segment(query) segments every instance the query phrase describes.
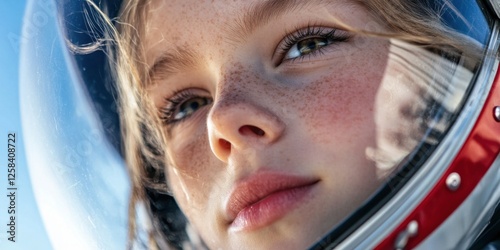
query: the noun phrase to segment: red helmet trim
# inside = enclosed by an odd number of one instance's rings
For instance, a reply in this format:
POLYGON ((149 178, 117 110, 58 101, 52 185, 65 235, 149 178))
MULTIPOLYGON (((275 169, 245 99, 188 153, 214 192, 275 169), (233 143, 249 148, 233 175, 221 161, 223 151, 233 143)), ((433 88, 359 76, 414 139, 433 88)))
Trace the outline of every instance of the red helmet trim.
POLYGON ((406 248, 414 248, 442 224, 461 204, 466 199, 483 177, 500 153, 500 122, 495 121, 493 111, 495 107, 500 105, 500 70, 498 70, 492 88, 478 119, 471 132, 455 159, 444 174, 426 197, 422 201, 394 231, 389 235, 375 248, 376 250, 389 249, 394 249, 394 245, 399 234, 405 230, 411 221, 416 221, 418 224, 418 233, 409 239, 406 248), (452 192, 446 185, 446 180, 449 175, 455 172, 461 176, 461 182, 459 188, 452 192))

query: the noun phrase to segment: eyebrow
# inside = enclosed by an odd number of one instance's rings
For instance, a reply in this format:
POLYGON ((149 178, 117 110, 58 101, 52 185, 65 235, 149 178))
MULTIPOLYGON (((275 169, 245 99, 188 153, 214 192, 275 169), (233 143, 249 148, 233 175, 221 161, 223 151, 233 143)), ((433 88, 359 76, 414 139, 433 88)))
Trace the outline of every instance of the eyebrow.
POLYGON ((188 49, 175 48, 164 52, 159 56, 156 59, 152 66, 149 68, 148 73, 149 78, 153 80, 165 78, 174 73, 184 68, 195 66, 197 63, 196 57, 194 52, 188 49))

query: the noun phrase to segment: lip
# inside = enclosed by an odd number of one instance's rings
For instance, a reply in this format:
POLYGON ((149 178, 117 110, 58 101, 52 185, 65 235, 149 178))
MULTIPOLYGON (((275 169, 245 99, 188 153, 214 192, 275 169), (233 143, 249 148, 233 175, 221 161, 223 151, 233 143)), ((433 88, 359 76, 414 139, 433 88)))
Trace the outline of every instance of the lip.
POLYGON ((233 190, 226 204, 226 214, 228 215, 230 231, 249 231, 264 227, 278 220, 304 202, 310 195, 314 187, 319 181, 317 178, 305 177, 273 172, 258 172, 239 182, 233 190))

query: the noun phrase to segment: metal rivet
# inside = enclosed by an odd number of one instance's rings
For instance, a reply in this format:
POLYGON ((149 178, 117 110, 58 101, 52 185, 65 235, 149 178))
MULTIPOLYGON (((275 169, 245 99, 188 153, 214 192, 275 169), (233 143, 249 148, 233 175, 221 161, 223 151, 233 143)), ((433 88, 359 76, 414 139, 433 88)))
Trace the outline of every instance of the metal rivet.
POLYGON ((396 240, 395 245, 395 249, 400 250, 405 248, 410 238, 415 236, 418 232, 418 222, 414 220, 407 225, 407 226, 406 230, 405 230, 399 234, 396 240))
POLYGON ((456 191, 459 187, 461 183, 461 178, 459 174, 455 172, 453 172, 448 176, 446 180, 446 184, 449 190, 454 191, 456 191))
POLYGON ((500 122, 500 106, 496 106, 494 109, 494 117, 497 122, 500 122))
POLYGON ((416 221, 412 221, 408 224, 407 229, 408 232, 410 237, 411 237, 415 236, 418 232, 418 223, 416 221))

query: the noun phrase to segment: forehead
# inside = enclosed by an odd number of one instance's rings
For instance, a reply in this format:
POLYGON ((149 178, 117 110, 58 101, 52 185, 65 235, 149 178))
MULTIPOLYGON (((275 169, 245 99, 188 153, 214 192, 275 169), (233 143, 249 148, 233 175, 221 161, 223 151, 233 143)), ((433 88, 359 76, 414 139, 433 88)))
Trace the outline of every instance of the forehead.
MULTIPOLYGON (((189 45, 189 47, 202 46, 206 43, 221 43, 221 41, 228 41, 234 43, 242 40, 260 26, 267 24, 287 14, 291 17, 308 13, 314 16, 327 9, 334 10, 343 8, 335 8, 341 3, 348 4, 349 0, 235 0, 211 0, 207 1, 193 0, 153 0, 150 4, 147 16, 145 44, 149 54, 157 54, 156 48, 160 47, 181 46, 189 45)), ((336 14, 342 15, 346 8, 336 14)))
POLYGON ((330 4, 341 1, 337 0, 243 0, 208 0, 203 1, 197 0, 171 0, 167 1, 157 0, 153 0, 150 5, 149 13, 150 21, 149 25, 154 26, 154 24, 165 24, 165 22, 173 26, 177 25, 198 24, 202 26, 206 26, 223 23, 232 27, 247 28, 251 28, 255 25, 249 25, 257 17, 264 21, 268 21, 274 16, 287 12, 307 9, 309 7, 316 6, 328 3, 330 4))

